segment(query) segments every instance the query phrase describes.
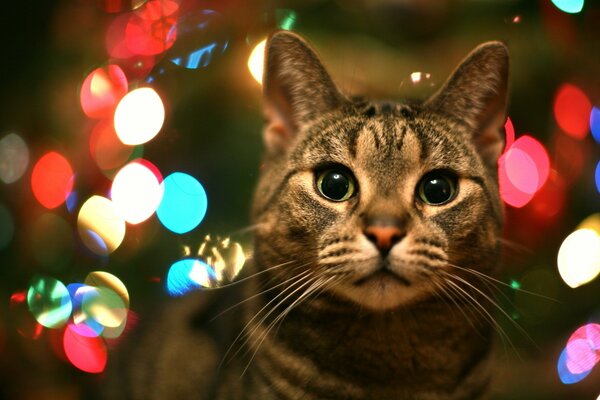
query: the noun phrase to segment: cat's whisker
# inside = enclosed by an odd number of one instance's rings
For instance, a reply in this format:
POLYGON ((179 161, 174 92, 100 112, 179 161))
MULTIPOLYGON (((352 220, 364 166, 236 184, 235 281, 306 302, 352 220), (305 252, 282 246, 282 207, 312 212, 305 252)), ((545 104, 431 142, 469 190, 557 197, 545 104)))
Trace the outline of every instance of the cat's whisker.
MULTIPOLYGON (((282 312, 272 321, 269 324, 264 330, 251 358, 242 373, 242 377, 249 367, 264 341, 268 336, 271 331, 278 323, 283 322, 283 319, 297 306, 308 298, 311 294, 315 293, 336 277, 330 277, 329 279, 323 278, 319 278, 310 286, 282 312)), ((279 306, 273 308, 275 309, 279 306)))
POLYGON ((297 279, 286 287, 258 311, 255 314, 246 324, 241 330, 240 332, 233 341, 224 355, 220 364, 218 368, 221 368, 223 363, 231 352, 233 348, 238 342, 245 333, 247 336, 243 343, 241 343, 238 349, 231 357, 235 357, 248 340, 249 336, 250 335, 246 332, 254 320, 258 318, 262 312, 266 309, 272 304, 277 301, 277 299, 286 294, 287 291, 293 289, 297 285, 301 283, 307 279, 311 279, 312 272, 310 270, 306 270, 293 277, 297 279))
POLYGON ((252 232, 260 228, 261 227, 266 225, 266 223, 259 223, 251 225, 248 226, 228 233, 226 236, 230 237, 231 236, 241 235, 247 233, 252 232))
POLYGON ((455 275, 451 275, 453 279, 455 279, 463 283, 481 295, 487 300, 498 310, 516 327, 518 331, 522 334, 535 346, 539 349, 538 345, 535 341, 524 328, 513 319, 503 308, 488 295, 480 289, 475 286, 471 283, 464 279, 460 277, 455 275))
POLYGON ((491 281, 495 283, 506 287, 516 291, 538 297, 540 298, 558 303, 562 303, 559 300, 537 293, 526 290, 520 288, 516 288, 509 284, 486 274, 471 268, 462 267, 451 263, 447 263, 448 266, 470 273, 479 277, 485 280, 491 281))
POLYGON ((448 279, 444 279, 447 284, 449 285, 448 288, 453 290, 455 294, 472 305, 473 309, 478 312, 481 316, 491 324, 499 335, 503 343, 506 345, 506 341, 511 346, 516 355, 520 357, 520 353, 506 332, 489 311, 484 306, 480 304, 474 296, 461 287, 456 283, 448 279))
MULTIPOLYGON (((298 276, 293 276, 286 280, 266 289, 263 288, 267 286, 276 278, 273 278, 268 282, 258 291, 253 295, 229 307, 218 314, 212 318, 208 321, 211 322, 231 310, 253 299, 271 291, 286 284, 291 281, 298 278, 298 276)), ((307 265, 305 264, 297 266, 293 268, 296 269, 301 268, 307 265)))
POLYGON ((296 262, 297 261, 288 261, 283 263, 267 268, 248 276, 238 280, 236 280, 228 284, 222 285, 217 287, 211 290, 215 290, 227 288, 244 282, 266 273, 271 271, 275 269, 278 269, 296 262))

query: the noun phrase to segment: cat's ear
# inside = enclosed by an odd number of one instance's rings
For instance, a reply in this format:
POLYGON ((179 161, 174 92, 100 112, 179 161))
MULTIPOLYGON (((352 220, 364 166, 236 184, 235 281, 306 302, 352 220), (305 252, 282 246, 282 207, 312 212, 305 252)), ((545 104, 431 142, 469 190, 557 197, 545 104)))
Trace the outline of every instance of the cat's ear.
POLYGON ((509 60, 508 50, 502 42, 488 42, 477 47, 464 59, 441 89, 425 103, 429 108, 447 115, 464 122, 470 129, 473 135, 473 142, 477 147, 484 161, 490 166, 495 168, 496 163, 504 145, 503 125, 506 119, 509 60))
POLYGON ((334 110, 342 105, 344 98, 340 93, 316 54, 304 39, 290 31, 277 31, 268 38, 265 50, 265 60, 263 76, 263 88, 264 106, 266 118, 265 135, 265 142, 268 150, 272 152, 280 152, 285 150, 304 124, 308 122, 316 116, 334 110))

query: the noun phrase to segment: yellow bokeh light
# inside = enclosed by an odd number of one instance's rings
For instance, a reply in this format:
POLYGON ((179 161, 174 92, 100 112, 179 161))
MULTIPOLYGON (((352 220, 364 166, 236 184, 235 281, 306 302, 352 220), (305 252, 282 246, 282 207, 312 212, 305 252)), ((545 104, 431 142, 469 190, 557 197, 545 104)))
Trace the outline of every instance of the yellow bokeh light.
POLYGON ((599 236, 600 234, 600 213, 594 213, 586 218, 578 225, 577 229, 589 229, 595 231, 599 236))
POLYGON ((247 65, 250 72, 254 79, 260 84, 262 84, 264 61, 266 39, 264 39, 254 47, 249 57, 247 65))
POLYGON ((578 229, 569 235, 563 242, 560 247, 557 260, 559 273, 566 284, 573 288, 578 287, 591 281, 600 273, 600 235, 592 229, 578 229))
POLYGON ((154 213, 159 205, 163 195, 163 188, 155 175, 150 169, 138 162, 132 162, 121 169, 117 174, 114 179, 111 190, 111 196, 116 212, 126 221, 132 224, 137 224, 146 220, 154 213))
POLYGON ((93 196, 84 203, 79 212, 78 219, 78 231, 83 242, 92 252, 101 255, 107 255, 117 249, 124 239, 126 229, 125 222, 117 213, 111 200, 100 196, 93 196))
POLYGON ((165 112, 163 103, 160 97, 152 88, 144 87, 132 91, 123 97, 117 106, 114 116, 114 125, 117 135, 124 144, 129 145, 139 145, 147 142, 156 136, 162 127, 165 116, 165 112))

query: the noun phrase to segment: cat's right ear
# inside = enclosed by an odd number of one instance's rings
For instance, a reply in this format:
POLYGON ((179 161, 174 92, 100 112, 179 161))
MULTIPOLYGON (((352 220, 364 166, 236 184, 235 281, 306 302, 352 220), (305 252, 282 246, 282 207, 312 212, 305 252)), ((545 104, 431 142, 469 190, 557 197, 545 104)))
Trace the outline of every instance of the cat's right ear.
POLYGON ((288 31, 277 31, 270 35, 265 46, 265 62, 263 71, 263 97, 266 120, 264 135, 267 150, 271 153, 280 153, 285 151, 305 124, 319 115, 333 110, 341 106, 344 100, 331 78, 323 66, 315 52, 306 41, 296 34, 288 31))

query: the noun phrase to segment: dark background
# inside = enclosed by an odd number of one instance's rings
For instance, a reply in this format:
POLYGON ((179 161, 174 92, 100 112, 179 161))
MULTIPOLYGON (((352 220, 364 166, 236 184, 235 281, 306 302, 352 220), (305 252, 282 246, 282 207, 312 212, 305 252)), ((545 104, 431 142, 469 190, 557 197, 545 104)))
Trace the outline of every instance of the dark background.
POLYGON ((589 136, 577 141, 559 130, 551 109, 557 88, 568 81, 584 90, 593 104, 600 104, 600 4, 588 0, 580 14, 564 14, 548 0, 476 0, 248 1, 240 0, 187 2, 193 7, 219 10, 222 14, 220 33, 230 38, 227 51, 204 68, 188 70, 171 66, 166 57, 156 65, 167 70, 152 83, 165 103, 168 115, 161 133, 144 147, 144 157, 159 167, 164 176, 176 170, 188 172, 202 182, 209 196, 208 216, 200 226, 186 235, 176 235, 163 228, 154 217, 138 226, 129 226, 124 244, 107 258, 96 257, 84 249, 77 235, 76 216, 63 206, 51 211, 72 226, 72 234, 61 238, 46 231, 44 239, 64 253, 48 264, 35 252, 48 246, 33 239, 37 219, 47 211, 34 199, 29 185, 34 161, 49 150, 59 151, 70 160, 77 175, 75 186, 81 202, 91 195, 104 193, 111 183, 91 161, 86 142, 92 125, 79 106, 79 88, 86 75, 109 60, 103 41, 106 28, 114 17, 92 0, 5 2, 1 16, 0 109, 0 138, 11 132, 19 134, 29 146, 30 160, 26 174, 14 184, 0 183, 0 203, 9 210, 15 229, 9 244, 0 250, 0 294, 6 306, 0 307, 0 395, 13 399, 81 399, 84 385, 97 383, 101 377, 80 372, 63 359, 53 343, 60 342, 60 331, 47 329, 35 340, 17 334, 18 319, 8 305, 11 294, 27 288, 33 275, 42 273, 67 282, 81 281, 90 270, 103 269, 121 277, 131 295, 131 310, 141 318, 152 318, 154 306, 166 297, 162 283, 170 265, 182 256, 183 246, 197 247, 207 233, 229 235, 247 245, 249 237, 238 232, 248 225, 249 205, 260 164, 262 112, 260 102, 260 87, 251 77, 245 64, 253 46, 278 24, 277 10, 290 9, 298 14, 293 28, 314 43, 336 81, 348 93, 395 99, 425 97, 439 87, 462 57, 481 41, 503 40, 512 54, 510 115, 518 135, 529 133, 547 146, 551 161, 550 189, 560 191, 566 203, 550 216, 538 211, 546 205, 543 192, 521 210, 507 206, 505 271, 501 277, 505 283, 520 282, 523 288, 558 300, 552 302, 506 288, 500 300, 510 318, 497 316, 515 346, 500 343, 495 386, 496 399, 595 399, 600 392, 600 375, 596 370, 581 383, 563 386, 556 371, 557 358, 573 330, 595 318, 600 300, 598 281, 573 290, 563 283, 556 269, 556 256, 562 240, 587 216, 600 210, 600 197, 594 185, 593 170, 600 156, 600 145, 589 136), (410 81, 411 72, 429 72, 432 78, 416 85, 410 81), (516 330, 511 320, 520 324, 532 339, 516 330))

